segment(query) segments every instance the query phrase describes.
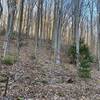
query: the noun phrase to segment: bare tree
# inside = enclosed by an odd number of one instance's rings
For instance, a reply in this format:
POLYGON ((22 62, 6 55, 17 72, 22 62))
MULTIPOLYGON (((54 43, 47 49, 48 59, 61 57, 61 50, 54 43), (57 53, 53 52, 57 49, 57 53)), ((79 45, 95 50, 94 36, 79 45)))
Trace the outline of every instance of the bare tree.
POLYGON ((54 28, 53 32, 54 36, 53 34, 54 38, 53 36, 54 40, 53 39, 54 42, 54 51, 55 63, 60 64, 60 59, 61 61, 60 57, 61 43, 61 39, 62 25, 62 18, 63 4, 63 0, 55 0, 55 6, 54 13, 55 11, 54 16, 54 23, 53 30, 54 28))
POLYGON ((97 23, 97 30, 98 34, 97 37, 98 35, 97 43, 98 47, 97 45, 98 49, 98 70, 100 70, 100 0, 97 0, 97 20, 98 18, 97 23))
MULTIPOLYGON (((18 22, 19 26, 18 24, 18 29, 17 42, 18 55, 18 58, 19 58, 20 46, 21 42, 21 38, 22 26, 23 16, 23 12, 24 0, 21 0, 20 3, 19 16, 18 15, 19 19, 19 24, 18 22)), ((19 60, 19 59, 18 59, 18 60, 19 60)))
POLYGON ((76 48, 77 58, 76 63, 77 61, 77 66, 79 69, 79 46, 80 36, 79 29, 80 15, 80 0, 76 0, 72 1, 74 2, 74 19, 75 23, 74 21, 75 26, 74 24, 74 30, 76 38, 75 41, 76 39, 76 48))
POLYGON ((8 8, 8 21, 7 30, 5 38, 5 41, 3 46, 4 50, 4 56, 3 54, 4 58, 7 52, 8 54, 8 46, 9 48, 8 44, 9 46, 10 34, 12 34, 13 30, 14 18, 14 16, 16 8, 16 0, 7 0, 8 8))

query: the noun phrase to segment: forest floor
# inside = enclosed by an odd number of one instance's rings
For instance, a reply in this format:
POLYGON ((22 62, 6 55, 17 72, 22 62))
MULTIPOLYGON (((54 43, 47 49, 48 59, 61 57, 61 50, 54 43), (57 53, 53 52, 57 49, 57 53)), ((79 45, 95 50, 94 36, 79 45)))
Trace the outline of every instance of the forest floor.
MULTIPOLYGON (((67 62, 67 57, 63 55, 62 58, 62 64, 60 65, 54 65, 53 58, 52 54, 49 48, 43 47, 38 48, 37 51, 37 60, 33 59, 32 58, 33 51, 32 47, 33 45, 31 39, 30 42, 26 44, 21 47, 20 55, 20 59, 19 63, 15 63, 14 65, 10 66, 9 66, 2 64, 0 66, 0 73, 4 73, 8 72, 8 73, 10 77, 8 85, 7 96, 8 99, 4 99, 7 100, 100 100, 100 72, 94 67, 96 67, 94 63, 92 69, 91 74, 91 78, 89 79, 83 79, 78 77, 77 73, 77 69, 74 65, 67 62)), ((3 100, 2 95, 3 97, 4 91, 4 86, 5 84, 0 83, 0 94, 1 98, 0 100, 3 100)), ((12 47, 11 45, 12 49, 14 52, 13 44, 12 47)), ((2 40, 0 43, 3 44, 2 40)), ((1 50, 0 53, 2 52, 1 50)))

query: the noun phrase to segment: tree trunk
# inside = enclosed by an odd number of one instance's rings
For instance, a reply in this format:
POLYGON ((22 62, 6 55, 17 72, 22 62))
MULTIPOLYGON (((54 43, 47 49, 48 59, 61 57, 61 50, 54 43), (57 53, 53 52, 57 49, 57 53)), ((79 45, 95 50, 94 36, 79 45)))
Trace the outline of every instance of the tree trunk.
POLYGON ((17 55, 18 57, 17 56, 18 60, 19 62, 19 57, 20 47, 21 39, 22 27, 23 15, 23 10, 24 4, 24 0, 21 0, 20 3, 19 18, 18 17, 19 21, 18 30, 17 41, 17 45, 18 53, 17 55))
POLYGON ((80 15, 80 0, 74 0, 75 9, 73 10, 75 10, 74 13, 75 20, 74 25, 75 23, 74 27, 74 31, 76 36, 76 53, 77 55, 76 54, 77 59, 76 60, 77 67, 78 69, 80 64, 79 63, 79 44, 80 38, 79 29, 80 15))
POLYGON ((98 58, 98 70, 100 70, 100 0, 97 0, 97 20, 98 18, 97 23, 97 31, 98 33, 97 38, 98 36, 97 40, 97 44, 98 56, 97 54, 98 58))

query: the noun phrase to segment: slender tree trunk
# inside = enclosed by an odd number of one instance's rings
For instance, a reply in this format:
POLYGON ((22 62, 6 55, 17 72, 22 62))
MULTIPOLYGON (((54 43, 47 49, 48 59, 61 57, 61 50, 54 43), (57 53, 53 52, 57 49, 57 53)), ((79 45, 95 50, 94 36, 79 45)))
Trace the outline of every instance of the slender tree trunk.
POLYGON ((94 8, 93 4, 93 0, 91 0, 90 11, 90 49, 92 53, 93 51, 94 47, 93 44, 94 46, 93 42, 94 38, 93 37, 93 6, 94 8))
POLYGON ((61 62, 60 56, 61 52, 60 53, 61 45, 61 38, 62 24, 62 16, 63 4, 63 0, 56 0, 57 7, 56 12, 55 26, 55 28, 53 29, 55 29, 53 34, 55 35, 54 38, 55 42, 54 40, 54 52, 55 62, 56 64, 60 64, 61 62))
POLYGON ((78 69, 80 64, 79 63, 79 44, 80 38, 79 29, 80 15, 80 0, 76 0, 74 1, 75 7, 74 15, 75 19, 74 25, 75 23, 74 28, 76 30, 74 30, 76 37, 76 55, 77 53, 76 57, 77 56, 76 62, 77 66, 78 69))
POLYGON ((42 45, 42 41, 43 31, 43 0, 41 0, 40 3, 40 43, 38 44, 42 45))
POLYGON ((3 56, 4 58, 7 52, 8 55, 9 42, 10 38, 10 34, 12 34, 13 30, 13 25, 14 21, 12 20, 14 20, 14 16, 16 7, 16 1, 15 0, 13 1, 9 0, 7 1, 8 7, 8 19, 7 32, 6 33, 4 45, 3 44, 4 52, 3 56))
POLYGON ((98 18, 97 23, 97 31, 98 33, 97 38, 98 36, 97 41, 97 46, 98 56, 97 54, 98 58, 98 70, 100 70, 100 0, 97 0, 97 20, 98 18))
POLYGON ((17 56, 18 54, 18 60, 19 62, 19 57, 20 49, 21 37, 22 27, 23 15, 23 10, 24 4, 24 0, 21 0, 20 3, 19 18, 19 23, 18 27, 19 25, 18 29, 17 42, 17 46, 18 52, 17 56))

